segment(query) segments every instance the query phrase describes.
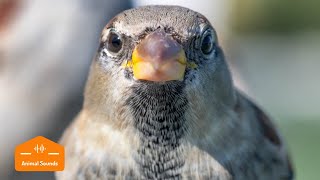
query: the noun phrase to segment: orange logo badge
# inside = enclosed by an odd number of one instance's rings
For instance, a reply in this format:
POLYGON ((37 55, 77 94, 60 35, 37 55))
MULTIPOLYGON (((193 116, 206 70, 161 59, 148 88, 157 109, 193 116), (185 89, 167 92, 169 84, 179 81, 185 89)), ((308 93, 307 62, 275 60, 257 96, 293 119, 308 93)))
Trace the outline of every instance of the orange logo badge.
POLYGON ((17 146, 15 150, 15 167, 16 171, 60 171, 64 170, 64 147, 42 136, 38 136, 24 143, 17 146))

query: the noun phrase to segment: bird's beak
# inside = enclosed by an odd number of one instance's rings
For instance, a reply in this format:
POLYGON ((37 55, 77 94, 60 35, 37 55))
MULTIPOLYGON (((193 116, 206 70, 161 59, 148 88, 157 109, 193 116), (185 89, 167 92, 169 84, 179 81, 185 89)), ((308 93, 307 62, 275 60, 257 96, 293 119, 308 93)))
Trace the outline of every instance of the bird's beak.
POLYGON ((139 45, 136 46, 133 52, 131 64, 133 73, 135 79, 152 81, 156 82, 176 80, 183 80, 186 67, 187 63, 185 53, 181 45, 177 42, 169 35, 162 31, 155 31, 144 38, 139 45))

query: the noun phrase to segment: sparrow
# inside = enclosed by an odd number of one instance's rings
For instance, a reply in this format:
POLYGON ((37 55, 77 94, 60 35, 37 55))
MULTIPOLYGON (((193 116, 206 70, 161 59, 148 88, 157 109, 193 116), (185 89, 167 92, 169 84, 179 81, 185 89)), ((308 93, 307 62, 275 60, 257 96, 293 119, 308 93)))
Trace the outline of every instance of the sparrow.
POLYGON ((260 108, 235 88, 222 50, 218 42, 216 31, 207 19, 199 13, 180 6, 145 6, 125 11, 114 17, 103 29, 97 54, 93 60, 85 90, 83 108, 64 133, 60 143, 65 146, 65 170, 57 173, 55 177, 59 180, 82 179, 170 179, 263 180, 286 180, 293 179, 293 170, 285 143, 269 118, 260 108))

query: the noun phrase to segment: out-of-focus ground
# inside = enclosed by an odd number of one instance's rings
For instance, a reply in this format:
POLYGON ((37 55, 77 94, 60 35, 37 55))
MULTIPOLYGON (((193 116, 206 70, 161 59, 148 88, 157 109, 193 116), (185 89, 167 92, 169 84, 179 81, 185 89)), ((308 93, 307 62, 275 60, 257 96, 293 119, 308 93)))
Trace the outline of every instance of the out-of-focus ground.
MULTIPOLYGON (((318 180, 318 167, 320 147, 320 36, 320 2, 309 0, 304 1, 292 0, 245 0, 241 1, 231 0, 226 1, 214 0, 178 0, 174 1, 138 0, 132 2, 95 0, 90 1, 82 0, 63 1, 35 0, 15 1, 22 7, 18 12, 7 16, 13 19, 12 25, 3 30, 3 18, 0 18, 0 124, 0 150, 1 154, 0 169, 0 179, 54 179, 53 173, 32 173, 14 172, 13 167, 13 151, 15 146, 37 135, 43 135, 53 140, 57 141, 65 127, 81 108, 82 96, 82 91, 90 62, 98 45, 100 31, 110 18, 122 10, 132 6, 147 4, 173 4, 185 6, 200 12, 209 18, 219 34, 220 40, 233 73, 235 82, 238 86, 250 96, 274 118, 288 144, 296 171, 297 180, 318 180)), ((0 17, 2 12, 1 3, 6 0, 0 0, 0 17)))

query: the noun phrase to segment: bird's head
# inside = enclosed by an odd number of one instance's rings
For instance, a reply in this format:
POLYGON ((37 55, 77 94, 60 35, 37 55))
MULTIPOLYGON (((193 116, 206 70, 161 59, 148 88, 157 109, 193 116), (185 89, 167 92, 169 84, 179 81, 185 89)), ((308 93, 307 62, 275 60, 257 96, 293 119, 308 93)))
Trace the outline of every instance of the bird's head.
POLYGON ((148 92, 148 86, 167 85, 174 87, 179 86, 182 92, 186 93, 187 97, 197 99, 198 96, 204 99, 216 99, 223 98, 222 102, 232 104, 233 92, 232 82, 228 68, 224 60, 223 52, 219 46, 216 31, 205 17, 198 13, 186 8, 175 6, 147 6, 134 9, 127 10, 114 17, 105 27, 102 32, 101 39, 101 43, 97 54, 92 66, 86 90, 86 104, 92 104, 96 102, 101 105, 113 96, 113 103, 121 102, 120 98, 125 96, 130 93, 130 87, 143 86, 148 92))

